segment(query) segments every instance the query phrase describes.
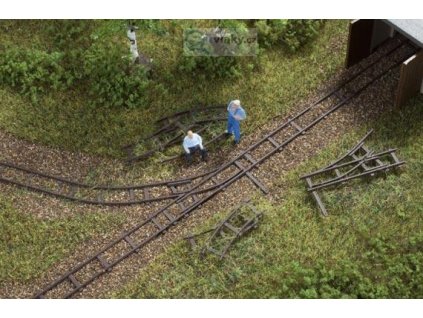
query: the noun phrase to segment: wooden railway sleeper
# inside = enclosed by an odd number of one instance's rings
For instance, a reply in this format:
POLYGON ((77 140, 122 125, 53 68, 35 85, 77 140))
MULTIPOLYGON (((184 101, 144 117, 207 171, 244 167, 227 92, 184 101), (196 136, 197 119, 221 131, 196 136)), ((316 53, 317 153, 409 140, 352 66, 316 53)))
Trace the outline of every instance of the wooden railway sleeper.
POLYGON ((151 221, 159 230, 160 231, 161 231, 165 228, 156 218, 152 218, 151 221))
POLYGON ((139 252, 139 249, 136 244, 129 236, 125 236, 124 239, 131 247, 135 252, 139 252))
POLYGON ((183 202, 181 200, 178 204, 180 209, 182 210, 180 211, 184 211, 185 210, 185 206, 183 202))
POLYGON ((304 129, 297 124, 292 120, 290 120, 290 125, 293 127, 299 132, 303 135, 306 133, 305 129, 304 129))
POLYGON ((97 196, 97 199, 100 204, 101 204, 105 203, 104 199, 104 195, 103 191, 100 190, 97 196))
POLYGON ((262 216, 261 212, 260 214, 256 215, 253 220, 251 220, 250 224, 243 230, 240 231, 240 235, 242 235, 249 231, 250 229, 254 228, 254 229, 258 227, 259 220, 262 216))
POLYGON ((132 188, 128 190, 129 194, 130 201, 133 201, 131 202, 135 201, 135 198, 134 191, 132 188))
POLYGON ((395 163, 399 164, 401 162, 396 155, 394 151, 393 153, 392 151, 391 156, 393 159, 395 163))
POLYGON ((194 250, 197 246, 197 244, 194 238, 193 237, 189 237, 188 240, 188 241, 190 244, 191 245, 191 249, 194 250))
POLYGON ((68 196, 72 197, 76 197, 77 189, 78 188, 74 185, 70 185, 69 189, 68 196))
POLYGON ((80 288, 82 285, 76 278, 73 274, 70 274, 68 277, 69 281, 73 284, 75 288, 80 288))
POLYGON ((192 194, 191 196, 193 199, 195 203, 199 201, 199 199, 197 195, 196 194, 192 194))
POLYGON ((219 183, 219 182, 215 176, 214 175, 211 179, 212 182, 216 185, 220 184, 219 183))
POLYGON ((245 153, 244 157, 254 165, 258 162, 248 153, 245 153))
POLYGON ((267 188, 249 171, 248 172, 241 163, 237 161, 234 161, 234 165, 239 169, 242 171, 244 171, 246 176, 260 189, 262 190, 264 194, 268 194, 269 192, 267 188))
POLYGON ((222 252, 221 252, 217 250, 212 247, 208 246, 207 249, 208 251, 213 253, 221 257, 223 257, 222 252))
MULTIPOLYGON (((312 191, 311 193, 317 204, 320 210, 322 215, 326 217, 328 214, 326 209, 320 197, 317 192, 318 191, 312 191)), ((307 184, 309 188, 313 188, 313 184, 310 177, 306 177, 308 178, 305 178, 307 184)))
POLYGON ((106 259, 104 259, 101 255, 97 255, 96 257, 99 262, 103 268, 103 269, 107 271, 111 271, 111 267, 109 263, 108 263, 106 259))
MULTIPOLYGON (((375 159, 375 160, 378 166, 382 166, 385 164, 378 158, 375 159)), ((370 153, 370 150, 364 145, 362 145, 362 149, 367 153, 370 153)))
POLYGON ((226 227, 232 231, 236 234, 239 234, 240 233, 240 229, 239 229, 235 227, 227 221, 226 221, 222 224, 226 227))
POLYGON ((272 137, 268 137, 267 139, 274 147, 278 149, 280 148, 280 144, 272 137))
POLYGON ((175 220, 175 218, 170 213, 165 210, 164 209, 163 213, 170 222, 174 222, 175 220))
POLYGON ((174 186, 170 186, 171 191, 174 195, 175 194, 178 192, 176 187, 174 186))
POLYGON ((164 150, 164 146, 157 136, 152 137, 151 139, 153 142, 155 146, 159 151, 163 151, 164 150))
MULTIPOLYGON (((362 159, 356 154, 361 148, 365 153, 366 154, 362 157, 364 158, 370 153, 366 151, 362 148, 364 147, 362 146, 358 148, 352 153, 351 152, 351 157, 356 160, 362 159)), ((362 163, 361 166, 365 171, 367 171, 371 169, 369 166, 364 163, 362 163)))
POLYGON ((58 180, 56 182, 57 188, 56 186, 57 192, 58 194, 59 192, 59 194, 63 192, 64 192, 65 184, 62 182, 58 180))
POLYGON ((149 200, 150 198, 150 194, 148 188, 144 187, 146 188, 143 188, 144 200, 149 200))
POLYGON ((338 90, 334 92, 333 95, 340 101, 342 101, 344 98, 343 93, 342 95, 341 90, 338 90))

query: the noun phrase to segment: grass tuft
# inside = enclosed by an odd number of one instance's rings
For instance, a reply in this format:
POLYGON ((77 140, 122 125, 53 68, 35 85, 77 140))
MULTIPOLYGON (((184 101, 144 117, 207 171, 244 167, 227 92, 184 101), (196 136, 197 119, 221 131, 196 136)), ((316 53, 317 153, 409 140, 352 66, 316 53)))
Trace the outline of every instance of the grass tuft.
POLYGON ((118 226, 124 222, 123 216, 98 213, 91 213, 67 218, 51 220, 41 220, 15 210, 9 200, 0 194, 0 284, 10 282, 25 282, 39 276, 42 272, 73 251, 77 245, 89 239, 113 226, 118 226))

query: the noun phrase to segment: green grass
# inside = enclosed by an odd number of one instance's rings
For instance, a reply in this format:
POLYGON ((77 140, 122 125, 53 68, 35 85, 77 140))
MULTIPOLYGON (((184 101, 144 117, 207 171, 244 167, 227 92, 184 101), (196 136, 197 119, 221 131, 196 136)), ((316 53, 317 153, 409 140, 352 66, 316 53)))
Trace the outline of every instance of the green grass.
MULTIPOLYGON (((255 203, 266 213, 260 227, 233 246, 227 259, 220 263, 214 255, 202 260, 190 253, 185 242, 176 243, 155 261, 140 272, 140 276, 113 296, 120 298, 423 298, 423 185, 423 135, 421 129, 423 122, 423 97, 419 97, 402 110, 387 115, 370 126, 376 130, 368 143, 370 149, 381 150, 397 146, 399 158, 406 160, 407 164, 399 174, 389 173, 386 178, 380 177, 367 182, 355 181, 333 191, 328 191, 323 199, 330 214, 328 218, 321 218, 316 206, 305 190, 305 185, 297 176, 321 167, 336 159, 351 147, 362 137, 369 127, 362 127, 344 136, 278 181, 276 185, 284 189, 282 202, 270 204, 265 198, 258 198, 255 203)), ((208 228, 229 212, 225 209, 206 222, 198 231, 208 228)))
MULTIPOLYGON (((260 59, 260 69, 256 72, 246 72, 240 79, 201 80, 187 73, 183 74, 178 69, 179 60, 182 53, 182 33, 184 28, 193 25, 204 27, 214 26, 214 22, 210 20, 165 20, 160 23, 167 33, 152 31, 139 32, 139 49, 154 59, 154 81, 159 84, 147 92, 148 105, 135 109, 94 109, 86 105, 85 98, 76 91, 65 91, 58 93, 51 93, 41 99, 39 105, 33 105, 15 91, 5 87, 0 87, 0 127, 20 137, 33 141, 69 150, 116 157, 122 156, 121 146, 137 140, 154 129, 154 120, 179 110, 191 108, 199 103, 204 104, 224 103, 235 98, 240 99, 245 106, 249 117, 243 124, 244 133, 250 133, 278 114, 284 114, 301 99, 305 97, 343 66, 348 20, 328 20, 320 32, 318 37, 295 54, 289 54, 282 48, 267 49, 260 59)), ((51 40, 43 32, 43 21, 22 21, 18 22, 2 21, 0 25, 0 45, 15 45, 49 50, 51 40), (16 22, 18 26, 17 32, 26 39, 15 43, 11 31, 16 22)), ((117 20, 98 20, 96 24, 95 35, 113 38, 118 45, 127 45, 124 26, 127 21, 117 20)))
POLYGON ((89 239, 94 236, 105 231, 112 226, 120 226, 125 219, 118 215, 114 215, 98 213, 89 213, 68 218, 49 220, 41 220, 30 215, 21 213, 13 208, 8 198, 0 194, 0 286, 4 283, 12 283, 29 281, 37 276, 73 251, 78 244, 89 239))

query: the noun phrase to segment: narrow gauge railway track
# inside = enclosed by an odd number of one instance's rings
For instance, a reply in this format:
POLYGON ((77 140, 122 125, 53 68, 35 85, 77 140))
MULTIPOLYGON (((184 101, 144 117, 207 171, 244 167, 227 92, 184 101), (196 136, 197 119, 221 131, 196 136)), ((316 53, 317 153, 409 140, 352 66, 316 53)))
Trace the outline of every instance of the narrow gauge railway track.
MULTIPOLYGON (((170 116, 159 119, 156 123, 162 126, 153 133, 135 143, 130 144, 123 147, 127 154, 126 163, 132 163, 152 157, 157 152, 163 151, 181 142, 184 135, 188 130, 193 130, 198 133, 207 132, 211 126, 226 121, 226 112, 225 105, 214 105, 202 108, 196 107, 186 111, 176 113, 170 116), (136 148, 140 146, 146 149, 143 153, 137 154, 136 148)), ((174 159, 180 156, 175 156, 165 161, 174 159)), ((213 138, 213 142, 219 139, 213 138)))
MULTIPOLYGON (((136 185, 122 186, 96 186, 73 181, 39 172, 26 168, 0 161, 0 182, 22 188, 31 191, 37 192, 59 198, 86 204, 108 206, 125 206, 160 201, 172 200, 189 190, 193 185, 201 181, 200 180, 217 169, 190 177, 166 181, 136 185)), ((212 190, 213 186, 208 189, 200 189, 197 193, 212 190)))
MULTIPOLYGON (((252 175, 252 170, 276 153, 282 151, 286 146, 299 137, 357 96, 373 83, 395 68, 412 54, 401 54, 401 58, 393 59, 388 58, 403 45, 399 44, 329 92, 263 137, 233 159, 205 177, 188 191, 157 211, 151 214, 146 220, 124 233, 95 254, 80 263, 34 295, 37 298, 47 298, 51 297, 68 298, 73 296, 95 281, 99 277, 110 271, 117 265, 134 253, 140 253, 144 247, 171 227, 223 190, 242 178, 247 177, 266 194, 266 188, 252 175), (196 195, 199 189, 209 187, 211 183, 216 185, 215 189, 196 195), (383 72, 377 72, 372 68, 376 65, 383 68, 383 72), (256 159, 257 153, 262 155, 256 159), (118 250, 117 254, 112 252, 118 250), (89 274, 86 274, 89 267, 89 274)), ((415 52, 415 47, 408 50, 415 52)))

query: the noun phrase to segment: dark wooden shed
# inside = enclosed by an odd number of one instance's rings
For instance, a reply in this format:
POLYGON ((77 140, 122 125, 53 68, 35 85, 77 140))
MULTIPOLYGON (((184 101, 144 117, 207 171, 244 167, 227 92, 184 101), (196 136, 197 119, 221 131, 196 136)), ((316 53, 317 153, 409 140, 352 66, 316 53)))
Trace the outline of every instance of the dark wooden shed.
POLYGON ((423 92, 423 19, 362 19, 358 20, 354 20, 350 22, 349 37, 346 62, 347 68, 352 66, 368 56, 382 43, 392 37, 398 32, 405 36, 417 46, 421 49, 401 65, 400 72, 400 78, 396 94, 395 105, 398 107, 402 106, 412 97, 423 92))

